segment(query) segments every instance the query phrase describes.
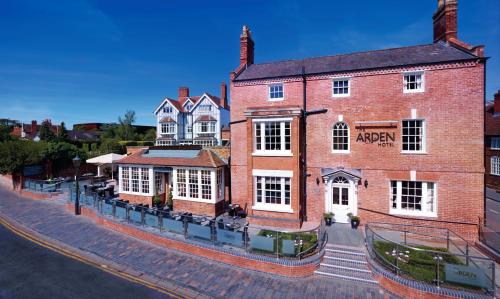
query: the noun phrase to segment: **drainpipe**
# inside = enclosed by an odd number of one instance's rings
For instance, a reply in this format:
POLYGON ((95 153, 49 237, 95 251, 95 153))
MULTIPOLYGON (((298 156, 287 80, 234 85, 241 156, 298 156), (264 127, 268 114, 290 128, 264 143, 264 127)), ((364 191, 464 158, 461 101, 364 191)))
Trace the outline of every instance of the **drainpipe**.
POLYGON ((307 221, 307 177, 309 176, 307 172, 307 132, 306 127, 307 123, 306 119, 307 115, 306 111, 307 107, 307 84, 305 72, 305 67, 303 64, 302 68, 302 72, 303 92, 303 99, 302 122, 302 137, 303 141, 302 144, 303 148, 302 149, 302 154, 300 158, 302 159, 303 177, 303 198, 302 202, 303 206, 301 210, 302 216, 302 221, 307 221))

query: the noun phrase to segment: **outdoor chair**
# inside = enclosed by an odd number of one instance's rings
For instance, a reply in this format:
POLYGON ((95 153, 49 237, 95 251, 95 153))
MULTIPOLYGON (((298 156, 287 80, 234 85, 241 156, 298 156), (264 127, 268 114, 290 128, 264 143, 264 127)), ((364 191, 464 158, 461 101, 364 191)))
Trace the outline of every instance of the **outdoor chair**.
POLYGON ((225 228, 223 219, 219 219, 217 222, 218 229, 224 230, 225 228))

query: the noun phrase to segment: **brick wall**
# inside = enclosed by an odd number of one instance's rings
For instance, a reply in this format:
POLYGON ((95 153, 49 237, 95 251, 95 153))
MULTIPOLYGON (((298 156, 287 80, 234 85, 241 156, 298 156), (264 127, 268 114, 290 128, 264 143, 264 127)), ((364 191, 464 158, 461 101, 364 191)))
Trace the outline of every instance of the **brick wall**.
MULTIPOLYGON (((319 221, 325 209, 325 193, 320 174, 321 167, 342 167, 362 170, 362 183, 368 179, 368 187, 358 186, 359 208, 371 209, 379 213, 360 212, 363 221, 377 220, 384 221, 402 221, 389 215, 389 180, 410 180, 410 171, 416 171, 416 180, 431 181, 437 183, 437 217, 420 219, 428 225, 449 225, 466 234, 469 239, 474 239, 477 229, 478 217, 483 215, 483 176, 484 170, 483 145, 484 67, 482 63, 463 63, 457 64, 428 66, 420 68, 403 68, 340 74, 338 76, 349 76, 351 81, 351 96, 344 98, 333 98, 331 76, 309 76, 307 84, 307 110, 328 109, 328 113, 309 116, 307 120, 307 171, 310 176, 306 179, 307 189, 307 202, 302 208, 308 221, 319 221), (412 110, 417 119, 426 119, 426 154, 401 154, 401 120, 412 118, 412 110), (395 135, 393 146, 382 147, 375 144, 356 142, 357 132, 355 121, 384 121, 394 120, 396 127, 367 128, 365 132, 388 132, 395 135), (332 128, 341 115, 350 128, 350 154, 332 154, 332 128), (425 70, 425 93, 403 93, 403 71, 425 70)), ((268 80, 231 84, 232 102, 231 121, 245 120, 244 113, 250 107, 273 107, 287 105, 302 106, 302 81, 292 78, 283 78, 285 101, 268 102, 268 80)), ((253 203, 251 171, 257 167, 250 162, 249 155, 251 151, 251 132, 243 122, 232 126, 231 148, 232 198, 233 202, 253 203)), ((269 158, 261 163, 269 169, 281 169, 283 162, 276 158, 269 158)))
POLYGON ((220 201, 214 204, 212 203, 208 203, 191 201, 173 198, 173 205, 174 211, 183 211, 192 213, 196 215, 205 215, 215 217, 223 213, 225 205, 225 201, 220 201))
POLYGON ((150 206, 151 208, 152 204, 152 196, 135 195, 131 194, 120 193, 118 197, 122 200, 127 200, 132 204, 146 204, 150 206))
POLYGON ((491 174, 491 157, 496 156, 500 157, 500 150, 494 150, 490 148, 491 142, 491 137, 495 136, 500 137, 500 122, 499 109, 500 103, 499 92, 497 92, 495 96, 495 101, 493 105, 489 105, 486 107, 485 118, 485 171, 485 185, 500 192, 500 176, 494 175, 491 174), (495 110, 495 105, 497 106, 495 110), (497 116, 493 115, 497 114, 497 116))

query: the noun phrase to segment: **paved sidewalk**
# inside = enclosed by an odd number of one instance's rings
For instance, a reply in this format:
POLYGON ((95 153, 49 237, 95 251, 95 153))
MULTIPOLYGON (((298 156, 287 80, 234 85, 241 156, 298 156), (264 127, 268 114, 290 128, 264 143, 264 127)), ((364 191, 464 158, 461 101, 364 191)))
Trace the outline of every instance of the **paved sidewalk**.
POLYGON ((230 266, 158 246, 120 234, 97 225, 84 216, 75 216, 66 210, 62 200, 31 200, 23 198, 7 190, 0 188, 0 213, 41 234, 69 246, 92 254, 136 272, 138 276, 145 275, 162 281, 166 281, 216 298, 384 298, 384 293, 379 287, 342 281, 334 281, 316 276, 305 278, 284 278, 230 266))

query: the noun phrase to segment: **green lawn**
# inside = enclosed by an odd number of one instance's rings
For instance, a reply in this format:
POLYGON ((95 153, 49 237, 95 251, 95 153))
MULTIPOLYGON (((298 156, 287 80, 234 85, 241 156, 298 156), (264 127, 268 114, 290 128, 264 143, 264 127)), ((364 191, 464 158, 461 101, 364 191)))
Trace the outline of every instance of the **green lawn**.
MULTIPOLYGON (((399 247, 402 251, 404 255, 398 261, 398 265, 403 273, 414 279, 431 283, 436 279, 436 261, 434 258, 434 254, 406 248, 402 247, 399 247)), ((374 241, 374 248, 378 254, 393 264, 395 264, 396 257, 392 255, 393 248, 394 250, 396 246, 392 243, 381 241, 374 241)), ((444 281, 444 263, 457 264, 463 264, 461 260, 454 256, 446 254, 447 250, 444 248, 436 248, 424 246, 418 246, 417 248, 422 249, 443 252, 442 257, 443 258, 440 262, 440 280, 444 281)))
MULTIPOLYGON (((303 232, 299 233, 284 233, 280 232, 279 235, 278 250, 279 248, 280 255, 286 255, 282 253, 283 244, 283 240, 302 240, 303 244, 301 248, 301 252, 313 247, 317 246, 317 241, 318 241, 316 233, 303 232)), ((276 231, 266 230, 260 230, 257 235, 262 236, 267 236, 275 238, 277 233, 276 231)), ((295 251, 295 255, 299 253, 299 249, 296 245, 295 251)), ((276 248, 274 248, 274 252, 276 252, 276 248)))

